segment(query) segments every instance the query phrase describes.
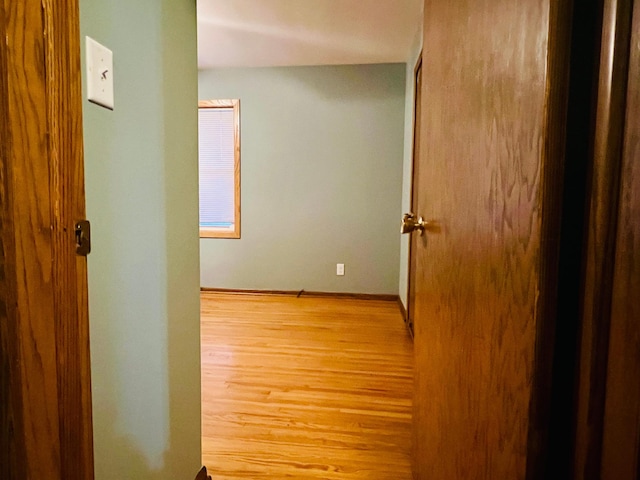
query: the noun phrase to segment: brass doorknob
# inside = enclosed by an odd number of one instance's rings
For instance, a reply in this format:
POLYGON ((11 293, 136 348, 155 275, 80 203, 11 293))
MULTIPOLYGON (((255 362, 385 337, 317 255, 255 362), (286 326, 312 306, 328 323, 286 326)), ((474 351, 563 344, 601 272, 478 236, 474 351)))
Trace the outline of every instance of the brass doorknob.
POLYGON ((404 213, 401 226, 401 233, 404 234, 413 232, 415 230, 419 230, 421 236, 425 230, 436 233, 441 231, 438 222, 432 221, 425 221, 422 217, 416 218, 416 215, 413 213, 404 213))

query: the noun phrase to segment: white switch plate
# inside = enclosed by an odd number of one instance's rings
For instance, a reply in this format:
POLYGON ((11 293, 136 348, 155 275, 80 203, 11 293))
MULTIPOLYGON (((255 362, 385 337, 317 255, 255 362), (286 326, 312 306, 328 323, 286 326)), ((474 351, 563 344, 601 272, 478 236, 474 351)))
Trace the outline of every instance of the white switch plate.
POLYGON ((112 51, 91 38, 87 36, 86 41, 87 90, 88 100, 92 102, 112 110, 114 109, 113 65, 113 56, 112 51))
POLYGON ((344 264, 338 263, 337 266, 336 271, 336 275, 340 276, 344 276, 344 264))

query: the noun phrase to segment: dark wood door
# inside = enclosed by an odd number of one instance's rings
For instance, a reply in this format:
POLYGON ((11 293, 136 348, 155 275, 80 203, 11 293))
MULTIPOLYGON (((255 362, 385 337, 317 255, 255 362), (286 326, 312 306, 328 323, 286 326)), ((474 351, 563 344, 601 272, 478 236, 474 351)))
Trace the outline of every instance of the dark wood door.
POLYGON ((0 478, 10 480, 26 479, 85 480, 93 478, 93 467, 86 257, 76 256, 75 223, 84 217, 84 180, 83 171, 78 0, 46 1, 34 0, 0 1, 0 180, 0 478))
POLYGON ((540 416, 535 408, 541 384, 547 381, 540 356, 546 342, 545 321, 552 306, 547 290, 554 281, 553 229, 557 224, 557 171, 563 159, 554 134, 562 123, 562 89, 566 88, 565 64, 557 60, 566 46, 566 38, 560 34, 567 26, 561 11, 565 3, 546 0, 524 0, 492 2, 425 0, 419 166, 415 185, 416 214, 439 224, 440 232, 413 233, 417 268, 415 283, 415 325, 414 470, 416 479, 525 479, 528 463, 535 462, 540 449, 530 437, 540 416))
POLYGON ((637 297, 640 293, 640 118, 638 114, 640 110, 640 4, 635 2, 633 20, 632 50, 630 59, 623 150, 620 174, 620 183, 613 266, 612 298, 606 379, 606 389, 604 406, 601 475, 602 480, 638 480, 640 476, 640 301, 637 297))
POLYGON ((640 311, 638 297, 640 290, 640 123, 638 115, 640 108, 640 3, 629 0, 604 0, 603 5, 602 38, 595 121, 593 172, 591 176, 582 310, 576 422, 576 446, 574 460, 575 478, 590 480, 637 480, 640 476, 640 311))
POLYGON ((637 480, 640 476, 640 302, 637 297, 640 292, 640 118, 638 114, 640 110, 640 2, 634 2, 630 44, 631 48, 627 82, 625 122, 622 151, 612 290, 612 305, 609 344, 609 359, 607 367, 607 383, 603 424, 602 480, 637 480))

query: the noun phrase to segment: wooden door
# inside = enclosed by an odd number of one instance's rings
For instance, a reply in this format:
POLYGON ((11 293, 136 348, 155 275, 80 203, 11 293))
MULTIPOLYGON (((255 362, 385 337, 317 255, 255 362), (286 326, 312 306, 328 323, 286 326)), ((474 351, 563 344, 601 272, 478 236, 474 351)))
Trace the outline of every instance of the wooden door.
POLYGON ((92 437, 86 270, 86 257, 77 256, 74 229, 76 221, 84 218, 84 192, 78 14, 77 0, 1 0, 0 5, 0 173, 0 479, 88 480, 93 477, 92 437))
POLYGON ((636 480, 640 477, 640 310, 637 297, 640 290, 640 125, 638 114, 640 107, 640 3, 629 0, 604 0, 603 5, 603 26, 595 127, 593 172, 591 176, 589 214, 581 329, 576 425, 576 445, 574 463, 575 479, 636 480))
MULTIPOLYGON (((421 133, 422 81, 422 55, 421 53, 414 69, 414 81, 415 97, 414 102, 413 131, 412 174, 411 201, 410 199, 411 212, 415 213, 418 209, 419 187, 417 183, 419 179, 419 153, 421 133)), ((409 269, 408 288, 407 311, 407 324, 412 336, 414 332, 416 279, 417 265, 417 255, 416 257, 418 236, 414 234, 410 240, 409 249, 409 269)))
POLYGON ((603 416, 603 429, 601 471, 601 480, 636 480, 640 478, 640 302, 637 297, 640 292, 640 118, 638 114, 640 110, 640 2, 635 2, 633 9, 631 44, 627 83, 625 122, 619 176, 615 246, 613 257, 613 275, 606 375, 606 389, 603 416))
POLYGON ((553 289, 557 276, 557 238, 559 194, 561 190, 564 107, 567 85, 568 2, 553 2, 549 0, 481 1, 425 0, 420 158, 416 182, 417 215, 438 223, 441 230, 414 237, 417 272, 415 283, 415 325, 414 470, 416 479, 513 479, 536 478, 535 466, 543 456, 545 390, 549 383, 548 357, 552 340, 549 323, 554 317, 553 289))

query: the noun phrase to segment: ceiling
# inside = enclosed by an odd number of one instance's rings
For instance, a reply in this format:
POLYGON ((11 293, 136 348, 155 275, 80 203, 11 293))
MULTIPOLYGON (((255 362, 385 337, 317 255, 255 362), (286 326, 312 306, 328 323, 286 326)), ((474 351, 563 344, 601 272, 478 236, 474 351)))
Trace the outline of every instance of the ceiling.
POLYGON ((422 20, 422 0, 197 0, 198 24, 198 68, 312 65, 327 65, 406 62, 414 39, 422 20))

